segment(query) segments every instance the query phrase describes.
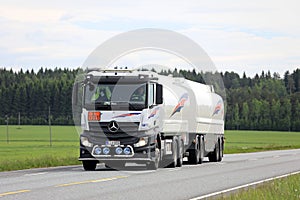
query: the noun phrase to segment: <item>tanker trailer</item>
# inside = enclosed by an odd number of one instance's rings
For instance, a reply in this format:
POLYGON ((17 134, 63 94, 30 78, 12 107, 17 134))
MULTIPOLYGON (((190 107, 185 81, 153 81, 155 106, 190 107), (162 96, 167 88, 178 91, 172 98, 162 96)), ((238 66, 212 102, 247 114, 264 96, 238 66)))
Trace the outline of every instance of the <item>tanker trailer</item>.
POLYGON ((74 84, 73 97, 73 107, 81 106, 81 118, 80 155, 79 159, 83 164, 84 170, 95 170, 97 163, 105 163, 107 167, 122 168, 129 162, 146 164, 148 169, 156 169, 160 166, 178 167, 182 166, 183 159, 186 155, 190 163, 202 163, 204 157, 208 156, 210 161, 221 161, 224 147, 224 108, 222 98, 214 92, 212 86, 202 84, 180 78, 159 75, 153 72, 129 70, 101 70, 93 69, 86 74, 84 80, 74 84))

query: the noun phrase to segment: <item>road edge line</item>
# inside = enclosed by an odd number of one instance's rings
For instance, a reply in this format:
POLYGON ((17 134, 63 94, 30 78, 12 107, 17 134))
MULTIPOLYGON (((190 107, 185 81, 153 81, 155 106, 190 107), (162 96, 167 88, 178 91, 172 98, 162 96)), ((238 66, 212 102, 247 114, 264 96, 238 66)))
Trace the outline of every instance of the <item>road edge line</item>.
POLYGON ((286 177, 293 175, 299 174, 300 172, 300 171, 295 171, 297 172, 294 172, 278 176, 271 178, 266 179, 254 182, 242 185, 227 189, 221 191, 215 192, 208 194, 192 198, 189 200, 199 200, 223 194, 244 188, 249 187, 251 186, 260 184, 274 180, 286 177))

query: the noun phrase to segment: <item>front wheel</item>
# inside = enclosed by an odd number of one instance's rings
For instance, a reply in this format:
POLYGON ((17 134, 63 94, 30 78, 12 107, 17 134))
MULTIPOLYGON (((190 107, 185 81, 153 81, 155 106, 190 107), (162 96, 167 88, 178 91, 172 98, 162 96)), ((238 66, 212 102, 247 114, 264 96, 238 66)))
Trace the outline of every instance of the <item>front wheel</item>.
POLYGON ((150 162, 150 163, 147 164, 147 169, 151 170, 155 170, 159 168, 161 158, 159 157, 161 157, 161 153, 159 148, 158 145, 159 144, 156 144, 155 151, 155 160, 150 162))
POLYGON ((82 161, 83 167, 85 171, 95 171, 97 163, 97 161, 82 161))

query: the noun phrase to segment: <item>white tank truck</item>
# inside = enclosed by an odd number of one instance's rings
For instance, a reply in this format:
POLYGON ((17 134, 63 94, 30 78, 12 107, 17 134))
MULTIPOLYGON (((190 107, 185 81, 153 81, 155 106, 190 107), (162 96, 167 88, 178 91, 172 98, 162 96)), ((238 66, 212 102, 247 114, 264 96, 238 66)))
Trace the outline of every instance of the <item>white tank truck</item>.
POLYGON ((189 163, 195 164, 202 163, 204 157, 208 157, 210 162, 217 162, 222 160, 224 147, 224 106, 222 98, 215 93, 212 86, 198 83, 186 79, 160 75, 156 73, 148 71, 122 70, 118 69, 102 70, 91 69, 85 76, 83 82, 74 84, 73 93, 73 105, 81 107, 81 127, 82 131, 80 137, 80 155, 79 159, 83 164, 84 170, 95 170, 97 163, 105 163, 107 167, 118 168, 124 167, 126 162, 141 163, 146 164, 148 169, 156 169, 160 167, 181 167, 183 163, 183 158, 187 157, 189 163), (78 101, 78 97, 83 100, 78 101))

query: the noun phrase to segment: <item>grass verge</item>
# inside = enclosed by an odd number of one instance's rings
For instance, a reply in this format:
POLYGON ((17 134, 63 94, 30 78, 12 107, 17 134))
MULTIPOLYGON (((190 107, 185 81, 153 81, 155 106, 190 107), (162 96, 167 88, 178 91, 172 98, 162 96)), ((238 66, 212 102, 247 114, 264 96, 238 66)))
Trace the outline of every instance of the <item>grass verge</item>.
POLYGON ((300 198, 300 184, 299 186, 300 178, 300 174, 295 174, 297 175, 292 175, 287 177, 275 180, 255 186, 256 187, 251 187, 240 190, 231 194, 226 195, 226 194, 220 197, 214 198, 210 198, 212 199, 225 200, 241 200, 239 199, 248 200, 258 199, 271 200, 281 200, 285 199, 294 200, 299 200, 300 198))

